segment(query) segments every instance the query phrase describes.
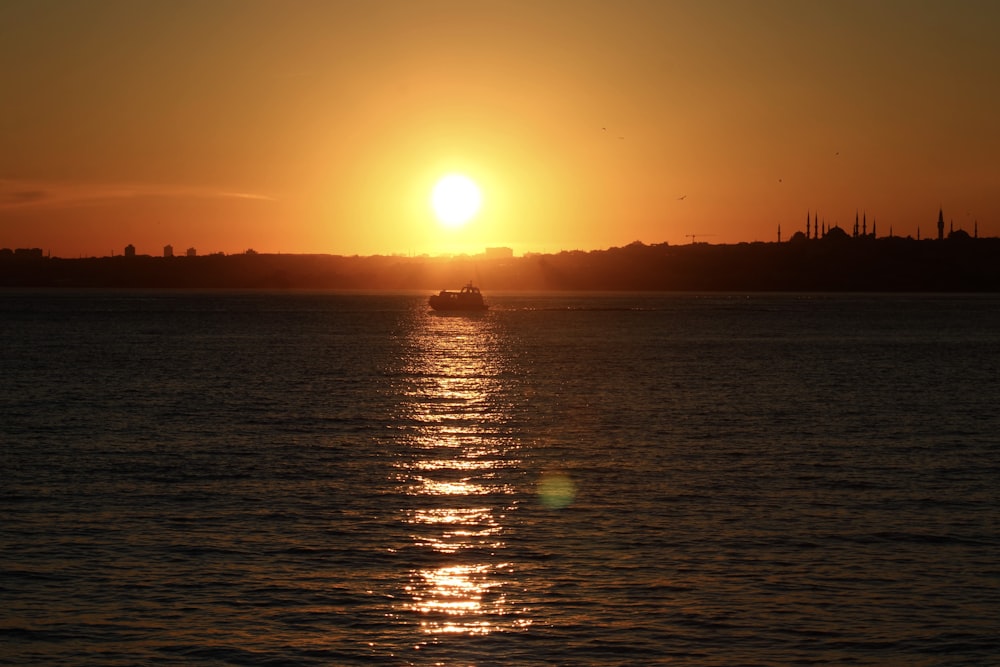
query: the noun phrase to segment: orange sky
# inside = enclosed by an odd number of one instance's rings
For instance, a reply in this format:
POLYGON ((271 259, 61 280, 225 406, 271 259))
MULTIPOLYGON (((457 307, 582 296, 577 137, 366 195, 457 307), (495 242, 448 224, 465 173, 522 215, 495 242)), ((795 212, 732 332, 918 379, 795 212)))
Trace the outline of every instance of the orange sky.
POLYGON ((773 240, 779 223, 785 239, 804 227, 807 210, 851 230, 856 209, 877 221, 879 234, 932 235, 939 205, 956 227, 1000 236, 1000 2, 738 0, 679 2, 481 1, 255 2, 5 0, 0 9, 0 247, 40 247, 56 256, 109 255, 132 242, 139 253, 160 254, 167 243, 180 251, 368 254, 478 252, 487 246, 510 246, 517 252, 600 249, 635 242, 685 244, 693 233, 710 243, 773 240), (483 211, 457 232, 441 228, 427 203, 435 179, 451 170, 467 173, 483 188, 483 211))

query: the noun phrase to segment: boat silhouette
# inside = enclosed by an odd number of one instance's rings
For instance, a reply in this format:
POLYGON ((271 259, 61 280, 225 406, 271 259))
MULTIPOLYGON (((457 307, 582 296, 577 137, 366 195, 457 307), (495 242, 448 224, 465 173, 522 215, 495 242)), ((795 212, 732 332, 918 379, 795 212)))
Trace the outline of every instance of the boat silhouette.
POLYGON ((484 301, 479 289, 470 282, 459 290, 442 290, 436 295, 429 296, 429 304, 435 311, 484 311, 489 307, 484 301))

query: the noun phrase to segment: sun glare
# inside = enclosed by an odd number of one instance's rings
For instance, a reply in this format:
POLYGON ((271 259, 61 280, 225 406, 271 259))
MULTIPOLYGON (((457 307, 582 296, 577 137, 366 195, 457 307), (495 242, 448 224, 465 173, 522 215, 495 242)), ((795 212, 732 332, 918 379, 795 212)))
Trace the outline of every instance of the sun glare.
POLYGON ((445 227, 456 228, 461 226, 473 218, 479 211, 482 201, 480 189, 473 180, 466 176, 459 174, 448 174, 440 179, 436 184, 431 194, 431 204, 437 218, 445 227))

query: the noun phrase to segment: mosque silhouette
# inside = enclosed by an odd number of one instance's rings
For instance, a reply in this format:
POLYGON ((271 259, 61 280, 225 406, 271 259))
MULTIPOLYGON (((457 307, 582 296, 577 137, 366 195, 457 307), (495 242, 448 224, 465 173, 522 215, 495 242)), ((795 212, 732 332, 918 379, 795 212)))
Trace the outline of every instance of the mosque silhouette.
MULTIPOLYGON (((827 226, 825 220, 821 221, 818 214, 807 211, 805 231, 797 231, 788 241, 795 241, 821 239, 843 240, 848 239, 878 239, 876 221, 874 217, 870 234, 867 227, 867 213, 856 211, 853 230, 850 235, 838 225, 834 224, 827 226)), ((962 229, 955 230, 953 220, 950 224, 948 233, 946 238, 943 208, 939 208, 936 226, 938 240, 978 238, 978 221, 974 221, 974 229, 972 235, 962 229)), ((890 225, 888 236, 883 238, 896 238, 890 225)), ((920 226, 916 230, 916 240, 921 240, 920 226)), ((781 228, 778 224, 778 242, 781 243, 781 228)))

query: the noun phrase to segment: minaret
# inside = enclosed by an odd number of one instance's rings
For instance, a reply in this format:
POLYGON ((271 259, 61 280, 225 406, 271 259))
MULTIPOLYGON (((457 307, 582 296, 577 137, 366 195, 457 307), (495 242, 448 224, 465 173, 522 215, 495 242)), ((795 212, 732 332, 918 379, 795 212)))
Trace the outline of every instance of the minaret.
POLYGON ((873 216, 873 223, 872 238, 876 238, 877 237, 876 228, 876 220, 873 216))
POLYGON ((862 236, 864 237, 868 236, 867 235, 867 234, 866 211, 863 215, 862 232, 862 236))
POLYGON ((943 239, 944 230, 943 209, 939 208, 939 215, 937 223, 938 235, 939 240, 943 239))
POLYGON ((805 235, 807 239, 810 238, 810 213, 811 212, 807 211, 807 222, 806 233, 805 235))
POLYGON ((856 216, 855 223, 853 231, 853 238, 857 238, 859 231, 859 215, 857 209, 856 212, 856 216))

